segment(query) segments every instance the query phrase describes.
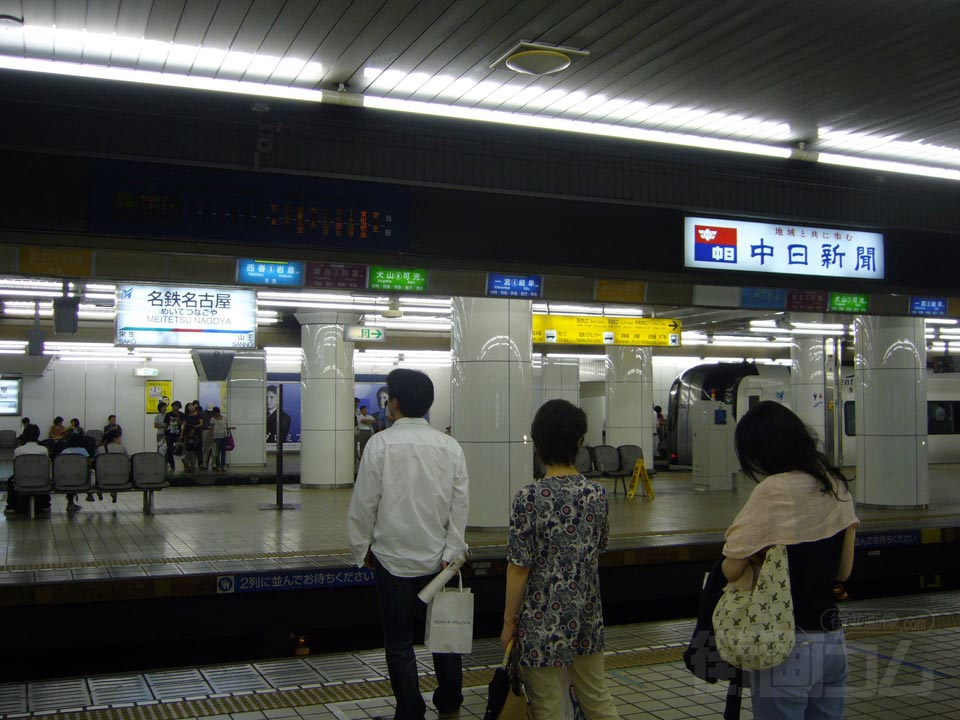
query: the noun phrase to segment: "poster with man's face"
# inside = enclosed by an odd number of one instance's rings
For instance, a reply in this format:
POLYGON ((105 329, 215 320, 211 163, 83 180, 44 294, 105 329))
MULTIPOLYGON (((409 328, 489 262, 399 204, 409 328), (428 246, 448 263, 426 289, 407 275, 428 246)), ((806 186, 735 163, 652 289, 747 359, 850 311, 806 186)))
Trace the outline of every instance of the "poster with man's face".
POLYGON ((301 387, 299 379, 293 380, 285 376, 278 377, 268 373, 266 393, 266 450, 276 451, 278 437, 283 439, 284 450, 299 450, 301 439, 301 387), (280 402, 281 388, 282 386, 282 408, 280 402))

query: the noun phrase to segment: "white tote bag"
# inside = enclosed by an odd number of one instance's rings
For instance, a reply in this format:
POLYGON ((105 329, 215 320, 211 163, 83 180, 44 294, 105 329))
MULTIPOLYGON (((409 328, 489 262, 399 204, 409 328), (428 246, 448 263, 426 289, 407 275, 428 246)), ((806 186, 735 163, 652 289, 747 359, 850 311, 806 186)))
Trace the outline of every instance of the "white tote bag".
POLYGON ((474 614, 474 597, 469 588, 463 589, 462 576, 458 571, 459 588, 445 589, 437 592, 427 607, 425 631, 425 644, 432 653, 447 653, 466 654, 472 651, 473 622, 474 614))

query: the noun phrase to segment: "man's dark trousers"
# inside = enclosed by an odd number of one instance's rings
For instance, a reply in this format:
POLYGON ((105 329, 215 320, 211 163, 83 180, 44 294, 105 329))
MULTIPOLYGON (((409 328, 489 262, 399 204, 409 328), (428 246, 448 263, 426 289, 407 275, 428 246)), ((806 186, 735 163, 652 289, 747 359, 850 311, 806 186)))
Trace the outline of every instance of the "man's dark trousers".
MULTIPOLYGON (((375 572, 381 611, 386 658, 392 689, 397 702, 395 720, 424 720, 426 707, 419 689, 416 657, 413 650, 415 626, 422 621, 426 607, 417 597, 417 593, 432 579, 432 575, 413 577, 399 577, 391 575, 378 561, 375 572)), ((434 654, 433 659, 438 685, 432 699, 439 713, 454 713, 463 702, 462 688, 462 657, 458 654, 434 654)))

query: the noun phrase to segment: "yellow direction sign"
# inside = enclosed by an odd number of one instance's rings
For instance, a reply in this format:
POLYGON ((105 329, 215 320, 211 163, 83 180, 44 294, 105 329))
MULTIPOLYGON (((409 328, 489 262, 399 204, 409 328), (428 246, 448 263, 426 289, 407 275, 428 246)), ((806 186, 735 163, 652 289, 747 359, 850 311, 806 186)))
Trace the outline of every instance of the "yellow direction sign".
POLYGON ((533 317, 533 343, 595 345, 653 346, 680 346, 681 323, 675 319, 586 316, 535 315, 533 317))

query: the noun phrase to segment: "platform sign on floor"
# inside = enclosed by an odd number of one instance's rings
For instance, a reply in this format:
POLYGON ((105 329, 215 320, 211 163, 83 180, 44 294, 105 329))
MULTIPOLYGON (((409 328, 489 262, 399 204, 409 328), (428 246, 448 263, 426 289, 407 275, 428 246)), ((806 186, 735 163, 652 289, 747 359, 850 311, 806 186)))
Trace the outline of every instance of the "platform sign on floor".
POLYGON ((944 317, 947 315, 948 301, 946 297, 920 297, 912 296, 910 299, 910 314, 915 316, 936 317, 944 317))
POLYGON ((828 312, 853 313, 866 313, 869 308, 869 295, 865 294, 832 292, 829 297, 828 306, 828 312))
POLYGON ((402 292, 426 292, 428 283, 428 271, 424 268, 401 268, 373 265, 369 267, 368 289, 385 291, 402 292))
POLYGON ((882 234, 844 229, 770 222, 764 223, 730 219, 686 217, 684 234, 685 266, 690 268, 817 276, 831 278, 884 279, 884 240, 882 234))
POLYGON ((542 275, 507 275, 499 273, 487 273, 486 295, 493 297, 522 298, 542 298, 542 275))
POLYGON ((222 287, 212 288, 192 286, 143 285, 119 285, 117 291, 116 330, 116 344, 127 346, 168 346, 198 348, 228 348, 243 349, 256 347, 256 291, 222 287))
POLYGON ((237 262, 237 282, 243 284, 276 287, 299 287, 303 286, 304 268, 303 262, 291 261, 267 260, 248 258, 239 258, 237 262))
POLYGON ((356 586, 366 586, 374 584, 373 572, 365 568, 346 568, 326 570, 317 569, 235 574, 217 576, 217 594, 235 594, 290 591, 295 590, 313 590, 327 588, 336 588, 356 586))
POLYGON ((676 347, 680 345, 681 335, 681 323, 673 319, 626 318, 620 317, 541 315, 534 314, 533 319, 533 342, 552 344, 644 346, 676 347))

